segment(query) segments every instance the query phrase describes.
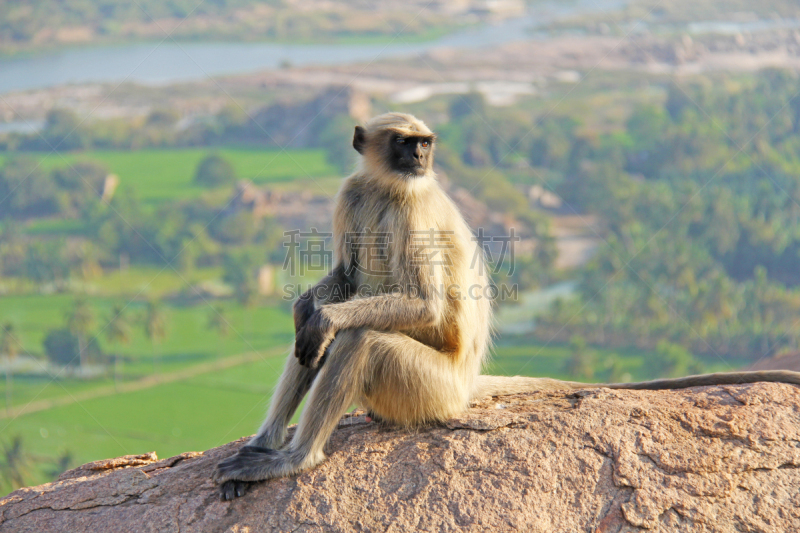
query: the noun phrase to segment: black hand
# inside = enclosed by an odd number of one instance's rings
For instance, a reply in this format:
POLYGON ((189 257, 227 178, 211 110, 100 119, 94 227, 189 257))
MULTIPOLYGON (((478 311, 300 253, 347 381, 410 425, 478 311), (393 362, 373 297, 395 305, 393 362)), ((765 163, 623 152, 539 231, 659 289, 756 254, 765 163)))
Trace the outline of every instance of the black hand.
POLYGON ((314 300, 312 292, 309 290, 298 298, 293 307, 293 314, 296 336, 304 326, 315 311, 314 304, 314 300))
POLYGON ((320 311, 316 311, 311 316, 296 337, 295 344, 295 356, 298 357, 300 364, 310 368, 316 368, 321 364, 325 349, 329 345, 333 338, 332 325, 325 319, 320 311))

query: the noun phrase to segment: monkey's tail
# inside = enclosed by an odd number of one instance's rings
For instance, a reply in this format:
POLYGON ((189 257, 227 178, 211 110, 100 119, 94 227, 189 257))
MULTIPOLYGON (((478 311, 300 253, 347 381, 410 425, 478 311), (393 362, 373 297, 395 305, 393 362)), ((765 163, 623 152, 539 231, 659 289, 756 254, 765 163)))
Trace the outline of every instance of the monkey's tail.
POLYGON ((646 390, 678 389, 699 386, 742 384, 760 382, 780 382, 800 385, 800 372, 784 370, 776 370, 772 371, 748 371, 713 373, 668 379, 663 379, 641 382, 622 383, 591 385, 586 385, 587 388, 592 388, 597 386, 615 389, 646 390))
POLYGON ((667 379, 661 379, 642 382, 598 384, 564 381, 548 378, 536 378, 517 376, 512 377, 480 375, 477 379, 470 399, 528 392, 603 388, 637 390, 653 390, 680 389, 689 387, 752 383, 759 382, 780 382, 800 385, 800 372, 781 370, 773 371, 749 371, 714 373, 667 379))

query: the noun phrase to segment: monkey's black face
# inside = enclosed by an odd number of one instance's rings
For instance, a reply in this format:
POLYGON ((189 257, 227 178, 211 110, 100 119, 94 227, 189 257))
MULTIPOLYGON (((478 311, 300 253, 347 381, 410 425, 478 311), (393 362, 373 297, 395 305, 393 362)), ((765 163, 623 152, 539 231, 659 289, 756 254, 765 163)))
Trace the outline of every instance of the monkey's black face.
POLYGON ((404 136, 396 134, 390 136, 388 149, 389 155, 389 164, 392 170, 404 175, 411 177, 424 175, 430 167, 432 158, 433 138, 429 136, 404 136))

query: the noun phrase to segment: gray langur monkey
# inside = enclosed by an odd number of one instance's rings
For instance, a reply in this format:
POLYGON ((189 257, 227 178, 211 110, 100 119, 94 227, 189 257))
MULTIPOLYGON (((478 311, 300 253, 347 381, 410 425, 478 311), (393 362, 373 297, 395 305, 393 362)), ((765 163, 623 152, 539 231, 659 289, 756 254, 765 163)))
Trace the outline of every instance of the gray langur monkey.
POLYGON ((357 170, 345 180, 336 200, 334 219, 334 266, 331 272, 296 301, 293 310, 296 333, 295 343, 273 395, 269 412, 257 435, 233 455, 218 463, 214 475, 224 501, 243 495, 249 483, 298 473, 316 466, 326 458, 322 449, 347 409, 356 402, 381 420, 408 427, 447 420, 468 408, 470 400, 486 396, 533 391, 603 387, 622 389, 666 389, 705 385, 775 381, 800 384, 800 373, 784 371, 722 373, 637 383, 595 385, 542 378, 486 376, 480 373, 489 350, 492 313, 482 251, 455 205, 440 187, 432 169, 435 135, 423 122, 408 114, 387 113, 355 128, 353 145, 361 157, 357 170), (292 439, 285 444, 289 422, 304 396, 308 399, 292 439))

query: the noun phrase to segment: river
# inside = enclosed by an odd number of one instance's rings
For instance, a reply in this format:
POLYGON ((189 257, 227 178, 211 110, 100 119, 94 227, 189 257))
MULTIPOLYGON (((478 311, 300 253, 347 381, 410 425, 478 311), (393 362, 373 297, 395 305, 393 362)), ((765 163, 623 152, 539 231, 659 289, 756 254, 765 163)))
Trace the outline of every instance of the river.
POLYGON ((438 48, 455 48, 464 49, 488 47, 531 38, 534 33, 555 21, 576 15, 614 10, 624 6, 628 0, 577 0, 570 2, 545 2, 532 5, 525 16, 493 24, 485 24, 455 32, 435 40, 422 43, 409 43, 400 36, 390 39, 384 44, 328 44, 310 45, 294 44, 213 42, 177 43, 169 39, 156 43, 70 48, 17 59, 0 60, 0 94, 37 89, 66 84, 135 82, 140 84, 159 85, 200 80, 210 77, 245 73, 277 68, 286 63, 296 66, 335 65, 413 56, 438 48))

